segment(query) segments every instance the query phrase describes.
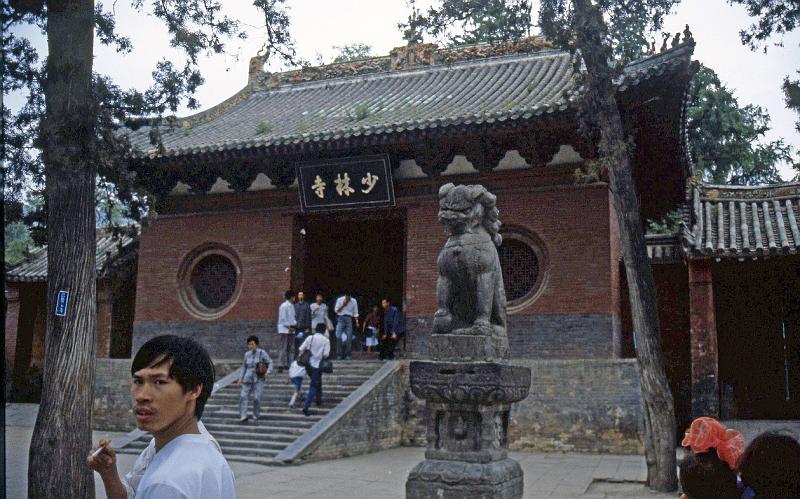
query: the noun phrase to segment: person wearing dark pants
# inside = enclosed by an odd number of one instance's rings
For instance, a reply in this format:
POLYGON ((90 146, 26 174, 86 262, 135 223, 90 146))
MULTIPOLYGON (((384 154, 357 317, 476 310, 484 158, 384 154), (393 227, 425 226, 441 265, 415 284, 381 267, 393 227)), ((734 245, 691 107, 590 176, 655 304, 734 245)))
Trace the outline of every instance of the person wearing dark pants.
POLYGON ((277 328, 280 340, 279 355, 279 367, 283 370, 287 370, 294 357, 294 332, 296 325, 296 321, 294 303, 296 298, 293 291, 289 290, 285 292, 285 301, 281 304, 279 308, 277 328))
POLYGON ((381 349, 380 358, 383 360, 393 360, 395 347, 405 333, 404 321, 402 319, 402 315, 396 306, 392 305, 388 299, 384 298, 381 303, 384 310, 383 319, 383 335, 381 339, 381 349))
POLYGON ((330 353, 330 341, 323 335, 326 329, 324 324, 318 324, 314 330, 314 334, 305 340, 299 349, 300 355, 306 350, 310 351, 310 357, 306 368, 310 379, 310 386, 303 407, 303 414, 309 416, 310 414, 308 410, 313 400, 319 407, 322 403, 322 375, 321 364, 323 359, 328 357, 330 353))
POLYGON ((358 318, 359 314, 357 301, 351 296, 349 292, 345 292, 344 295, 338 298, 335 304, 335 312, 337 316, 336 331, 336 341, 339 346, 337 349, 340 360, 346 360, 351 358, 353 334, 354 329, 358 329, 359 323, 358 318))
POLYGON ((307 336, 311 335, 311 323, 312 319, 310 306, 308 302, 305 301, 305 296, 303 291, 299 291, 296 296, 296 301, 294 304, 295 316, 296 324, 294 332, 294 356, 298 354, 299 347, 303 342, 307 336))

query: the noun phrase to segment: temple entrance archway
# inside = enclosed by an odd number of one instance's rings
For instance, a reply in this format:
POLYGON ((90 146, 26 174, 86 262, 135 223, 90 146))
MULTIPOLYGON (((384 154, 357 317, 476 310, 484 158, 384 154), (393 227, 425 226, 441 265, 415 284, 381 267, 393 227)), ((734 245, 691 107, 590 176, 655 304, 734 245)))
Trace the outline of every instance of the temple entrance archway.
POLYGON ((405 267, 406 218, 404 210, 389 209, 385 210, 357 210, 335 213, 298 215, 295 222, 295 233, 292 274, 293 287, 306 291, 309 301, 313 300, 313 294, 321 291, 332 309, 333 301, 345 290, 349 290, 357 298, 362 318, 368 311, 369 305, 378 304, 381 298, 388 297, 394 304, 401 305, 403 298, 405 267))

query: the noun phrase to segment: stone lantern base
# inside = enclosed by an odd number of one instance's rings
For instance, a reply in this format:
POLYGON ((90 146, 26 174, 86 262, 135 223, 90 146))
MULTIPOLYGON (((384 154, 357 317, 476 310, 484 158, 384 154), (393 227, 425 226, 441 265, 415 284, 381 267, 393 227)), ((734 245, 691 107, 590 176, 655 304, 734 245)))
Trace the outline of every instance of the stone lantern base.
POLYGON ((523 473, 519 464, 507 456, 507 436, 511 404, 527 397, 530 385, 530 369, 491 361, 468 362, 415 361, 410 366, 411 388, 415 395, 425 400, 429 412, 426 459, 412 470, 406 484, 406 497, 410 499, 435 498, 491 498, 502 499, 521 498, 523 493, 523 473))

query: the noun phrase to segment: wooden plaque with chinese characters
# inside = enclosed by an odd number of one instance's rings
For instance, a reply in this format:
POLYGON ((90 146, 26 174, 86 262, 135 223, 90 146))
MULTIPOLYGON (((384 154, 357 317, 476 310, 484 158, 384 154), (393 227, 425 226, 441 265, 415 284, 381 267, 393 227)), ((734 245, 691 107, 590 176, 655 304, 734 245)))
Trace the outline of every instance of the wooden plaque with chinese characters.
POLYGON ((300 164, 297 167, 301 211, 320 211, 363 208, 392 207, 395 203, 389 155, 373 155, 355 157, 330 159, 300 164))

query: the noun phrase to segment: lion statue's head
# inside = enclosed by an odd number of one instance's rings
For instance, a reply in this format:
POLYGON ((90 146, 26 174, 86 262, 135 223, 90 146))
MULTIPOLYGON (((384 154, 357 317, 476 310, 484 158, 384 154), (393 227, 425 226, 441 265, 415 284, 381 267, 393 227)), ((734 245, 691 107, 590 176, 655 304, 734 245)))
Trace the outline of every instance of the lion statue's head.
POLYGON ((500 246, 502 238, 499 232, 501 224, 499 220, 499 212, 496 206, 496 196, 487 191, 482 185, 461 185, 455 186, 452 182, 442 186, 439 191, 440 207, 438 218, 439 222, 443 224, 451 234, 462 234, 466 232, 472 232, 477 228, 481 227, 487 231, 496 246, 500 246))

